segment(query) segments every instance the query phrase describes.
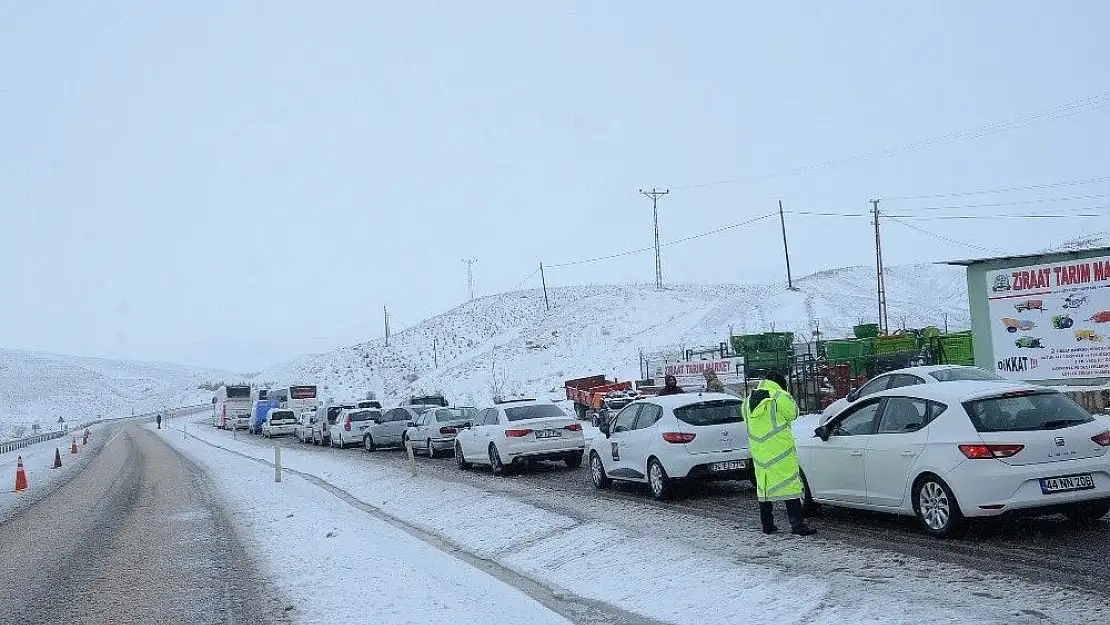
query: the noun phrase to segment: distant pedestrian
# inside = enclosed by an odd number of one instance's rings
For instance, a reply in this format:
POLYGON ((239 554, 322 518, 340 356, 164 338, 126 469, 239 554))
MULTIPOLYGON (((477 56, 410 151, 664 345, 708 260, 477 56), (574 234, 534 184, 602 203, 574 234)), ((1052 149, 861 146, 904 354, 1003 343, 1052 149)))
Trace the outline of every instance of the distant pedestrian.
POLYGON ((157 429, 161 429, 162 416, 160 412, 156 415, 157 429))
POLYGON ((677 383, 677 379, 672 375, 667 375, 665 378, 665 383, 663 388, 659 391, 658 396, 662 396, 680 394, 685 392, 677 383))
POLYGON ((706 380, 706 391, 716 393, 728 393, 727 389, 719 379, 714 371, 708 369, 703 373, 706 380))
POLYGON ((792 534, 804 536, 813 534, 814 530, 806 525, 802 500, 804 492, 794 437, 790 424, 798 417, 798 409, 794 400, 786 390, 787 382, 781 374, 771 371, 743 405, 742 412, 747 425, 763 533, 771 534, 777 531, 774 521, 773 501, 785 501, 792 534))

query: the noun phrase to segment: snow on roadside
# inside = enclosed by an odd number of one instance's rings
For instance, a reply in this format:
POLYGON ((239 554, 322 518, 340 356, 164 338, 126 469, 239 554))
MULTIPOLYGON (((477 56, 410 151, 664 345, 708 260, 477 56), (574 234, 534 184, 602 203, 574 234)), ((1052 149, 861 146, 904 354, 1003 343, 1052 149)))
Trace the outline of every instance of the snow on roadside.
POLYGON ((220 488, 230 511, 242 529, 242 534, 261 555, 271 577, 283 583, 283 594, 291 600, 291 614, 298 623, 348 624, 488 624, 496 614, 495 623, 509 625, 567 625, 568 621, 516 589, 381 520, 348 505, 326 491, 290 473, 285 473, 280 484, 274 482, 274 470, 253 461, 218 450, 192 437, 185 439, 178 430, 153 431, 206 469, 210 479, 220 488))
POLYGON ((0 523, 5 522, 20 510, 41 499, 77 474, 96 454, 106 441, 107 421, 90 426, 89 445, 82 445, 83 431, 70 433, 71 435, 45 441, 17 450, 0 454, 0 507, 0 523), (17 493, 14 489, 17 464, 21 457, 28 482, 28 490, 17 493), (61 453, 62 467, 58 469, 53 468, 56 449, 61 453), (75 457, 69 452, 73 438, 77 439, 78 453, 75 457))
MULTIPOLYGON (((975 621, 986 623, 1032 623, 1036 618, 1018 610, 1022 605, 1037 604, 1060 589, 1041 589, 1017 581, 994 602, 956 600, 948 581, 960 568, 928 562, 911 564, 903 558, 894 567, 905 571, 880 571, 889 580, 880 586, 851 566, 840 567, 835 563, 874 558, 881 568, 882 558, 864 553, 845 553, 834 544, 818 540, 777 542, 762 541, 751 547, 763 550, 762 560, 729 551, 697 548, 697 540, 676 540, 637 528, 560 512, 477 487, 424 475, 412 478, 405 471, 344 461, 345 454, 323 455, 291 446, 283 451, 283 465, 321 479, 382 512, 449 541, 459 549, 501 565, 558 591, 613 605, 624 610, 666 622, 715 624, 734 623, 905 623, 924 624, 975 621), (794 565, 780 566, 766 551, 789 551, 794 565), (803 562, 822 562, 821 566, 804 566, 803 562)), ((251 441, 235 441, 208 427, 189 431, 219 447, 264 460, 272 460, 272 450, 251 441)), ((692 519, 695 535, 713 521, 692 519)), ((227 452, 211 447, 211 453, 229 456, 227 452)))

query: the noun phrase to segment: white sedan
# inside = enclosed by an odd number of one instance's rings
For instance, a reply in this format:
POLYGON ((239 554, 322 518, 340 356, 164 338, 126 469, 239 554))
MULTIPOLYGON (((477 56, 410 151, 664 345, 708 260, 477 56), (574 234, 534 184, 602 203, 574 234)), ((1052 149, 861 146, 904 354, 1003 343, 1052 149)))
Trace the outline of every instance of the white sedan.
POLYGON ((622 409, 611 422, 604 422, 599 426, 604 437, 595 441, 590 453, 590 479, 596 488, 607 488, 613 480, 647 483, 654 499, 663 499, 671 493, 675 484, 680 481, 753 479, 747 428, 741 413, 743 400, 727 394, 715 393, 695 394, 691 393, 659 397, 637 401, 622 409))
POLYGON ((571 468, 580 466, 583 458, 585 442, 581 424, 551 401, 531 399, 502 401, 497 406, 482 410, 472 421, 471 427, 462 429, 456 434, 454 446, 456 461, 460 469, 469 469, 472 464, 488 464, 494 474, 503 474, 508 466, 525 464, 538 460, 562 460, 571 468))
POLYGON ((1094 418, 1065 395, 1054 390, 1025 384, 965 381, 942 384, 926 384, 880 391, 836 414, 825 424, 812 429, 814 420, 799 419, 794 427, 807 503, 826 504, 916 516, 927 532, 943 538, 957 533, 966 517, 987 517, 1013 513, 1063 513, 1079 523, 1093 522, 1110 512, 1110 434, 1105 423, 1094 418))
POLYGON ((472 422, 477 411, 472 408, 457 408, 431 408, 419 416, 412 427, 408 428, 405 434, 407 440, 411 441, 415 450, 424 452, 429 458, 434 458, 440 452, 450 452, 454 447, 454 442, 458 431, 472 422))
POLYGON ((876 376, 863 386, 831 404, 823 412, 823 421, 829 417, 842 411, 850 405, 877 392, 893 388, 960 381, 988 381, 1007 382, 1004 378, 992 372, 972 366, 954 365, 934 365, 899 369, 876 376))

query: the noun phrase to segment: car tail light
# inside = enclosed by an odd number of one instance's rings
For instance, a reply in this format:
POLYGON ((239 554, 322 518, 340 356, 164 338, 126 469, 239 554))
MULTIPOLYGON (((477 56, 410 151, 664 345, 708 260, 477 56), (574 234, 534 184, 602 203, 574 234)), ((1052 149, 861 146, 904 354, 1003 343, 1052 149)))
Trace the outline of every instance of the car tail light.
POLYGON ((448 434, 457 434, 457 429, 454 427, 445 426, 440 428, 440 433, 445 435, 448 434))
POLYGON ((571 423, 563 428, 570 431, 582 431, 582 426, 578 423, 571 423))
POLYGON ((969 459, 1007 458, 1013 456, 1024 449, 1024 445, 1016 444, 964 444, 959 446, 960 451, 969 459))
POLYGON ((351 431, 351 422, 349 418, 344 424, 344 430, 347 431, 351 431))
POLYGON ((1110 431, 1106 431, 1091 438, 1092 441, 1101 446, 1105 447, 1110 446, 1110 431))
POLYGON ((507 437, 512 437, 517 438, 526 436, 532 433, 534 431, 530 429, 509 429, 504 431, 507 437))
POLYGON ((697 435, 693 433, 675 432, 665 432, 662 436, 666 442, 680 444, 688 443, 694 440, 697 435))

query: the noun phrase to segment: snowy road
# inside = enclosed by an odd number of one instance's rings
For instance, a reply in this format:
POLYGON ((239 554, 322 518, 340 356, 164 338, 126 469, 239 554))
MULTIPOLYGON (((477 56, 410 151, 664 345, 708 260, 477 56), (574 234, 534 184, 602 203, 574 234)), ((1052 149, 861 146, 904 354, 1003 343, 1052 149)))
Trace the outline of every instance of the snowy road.
POLYGON ((103 446, 71 480, 0 525, 0 587, 0 623, 138 623, 287 622, 278 599, 272 597, 265 580, 258 576, 229 519, 213 499, 211 485, 196 466, 135 423, 121 423, 103 427, 98 433, 104 436, 103 446))
MULTIPOLYGON (((302 445, 286 438, 283 462, 362 505, 401 519, 457 546, 551 586, 668 623, 807 622, 943 623, 972 619, 987 623, 1057 623, 1110 622, 1099 554, 1106 547, 1107 524, 1082 532, 1050 519, 979 530, 964 541, 938 541, 924 536, 909 523, 873 515, 829 514, 814 520, 823 531, 817 539, 762 536, 749 490, 743 486, 720 484, 702 487, 685 500, 653 503, 640 489, 627 487, 599 494, 590 487, 585 472, 552 465, 524 474, 498 479, 481 470, 459 472, 451 460, 418 459, 418 478, 408 478, 405 455, 394 451, 334 450, 302 445)), ((197 427, 192 429, 217 454, 251 457, 262 463, 273 456, 270 441, 197 427)))

